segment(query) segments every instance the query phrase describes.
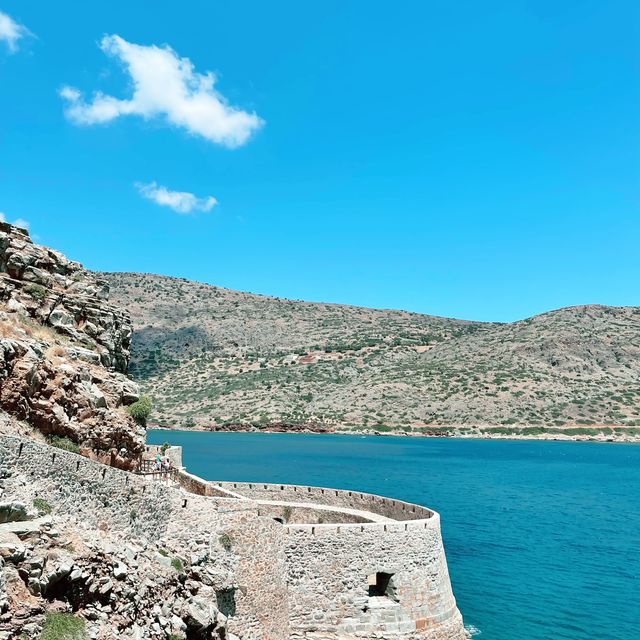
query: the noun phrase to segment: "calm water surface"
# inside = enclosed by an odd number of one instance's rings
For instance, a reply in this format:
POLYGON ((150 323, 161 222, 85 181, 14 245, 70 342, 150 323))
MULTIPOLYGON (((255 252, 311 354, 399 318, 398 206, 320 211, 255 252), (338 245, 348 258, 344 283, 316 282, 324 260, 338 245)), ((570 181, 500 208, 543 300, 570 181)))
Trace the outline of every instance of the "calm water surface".
POLYGON ((441 513, 444 538, 454 590, 467 627, 476 629, 480 640, 640 640, 640 446, 584 443, 428 439, 319 435, 243 434, 149 431, 148 442, 159 444, 166 441, 184 446, 184 461, 190 471, 207 479, 322 485, 382 494, 433 507, 441 513))

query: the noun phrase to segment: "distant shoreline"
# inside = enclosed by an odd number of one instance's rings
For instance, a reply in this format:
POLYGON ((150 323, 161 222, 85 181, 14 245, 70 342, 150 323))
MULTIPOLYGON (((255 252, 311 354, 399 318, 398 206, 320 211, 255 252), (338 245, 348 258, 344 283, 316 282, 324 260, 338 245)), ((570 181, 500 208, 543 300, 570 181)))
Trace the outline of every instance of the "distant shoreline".
MULTIPOLYGON (((399 430, 380 431, 372 428, 354 430, 335 428, 314 428, 310 426, 296 425, 293 429, 276 426, 256 427, 236 425, 229 427, 206 427, 198 425, 192 427, 159 425, 148 425, 148 430, 208 432, 215 433, 257 433, 280 434, 388 436, 416 438, 434 438, 484 440, 537 440, 575 442, 621 443, 634 444, 640 443, 640 428, 617 425, 610 425, 593 427, 593 433, 578 433, 572 434, 548 431, 541 433, 518 433, 517 429, 525 429, 533 427, 517 427, 510 431, 502 425, 477 427, 463 429, 459 427, 434 427, 432 431, 414 432, 399 430), (603 434, 599 429, 616 429, 633 430, 631 432, 603 434), (487 432, 482 429, 505 429, 505 433, 487 432)), ((563 427, 567 430, 583 431, 590 428, 579 425, 574 427, 563 427)))

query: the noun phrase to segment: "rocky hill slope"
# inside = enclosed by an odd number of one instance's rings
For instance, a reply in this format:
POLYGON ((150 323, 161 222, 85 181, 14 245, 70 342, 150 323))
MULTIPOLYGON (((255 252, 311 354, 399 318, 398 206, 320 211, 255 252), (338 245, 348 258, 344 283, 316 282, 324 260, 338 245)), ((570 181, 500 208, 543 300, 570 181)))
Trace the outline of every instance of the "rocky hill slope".
MULTIPOLYGON (((0 222, 0 409, 25 423, 24 428, 39 437, 62 438, 86 456, 123 468, 132 468, 144 447, 144 431, 127 414, 124 407, 138 400, 138 386, 126 377, 132 328, 129 315, 110 303, 108 284, 57 252, 34 244, 25 230, 0 222)), ((15 421, 1 421, 0 434, 5 432, 15 421)))
POLYGON ((239 292, 157 275, 115 273, 99 275, 110 283, 114 301, 130 310, 136 331, 133 338, 131 374, 155 400, 154 422, 168 426, 213 428, 328 429, 366 429, 423 433, 481 433, 489 435, 566 436, 639 437, 640 428, 640 308, 613 308, 593 305, 563 309, 511 324, 477 323, 404 312, 285 300, 239 292))

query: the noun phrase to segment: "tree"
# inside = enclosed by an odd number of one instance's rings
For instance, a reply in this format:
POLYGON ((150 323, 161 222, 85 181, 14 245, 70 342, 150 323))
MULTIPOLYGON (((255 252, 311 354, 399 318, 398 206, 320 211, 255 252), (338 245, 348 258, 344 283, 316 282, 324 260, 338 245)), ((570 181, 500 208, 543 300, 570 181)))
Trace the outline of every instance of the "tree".
POLYGON ((146 427, 147 420, 151 412, 152 407, 150 398, 144 394, 135 402, 127 407, 127 411, 132 418, 139 424, 144 427, 146 427))

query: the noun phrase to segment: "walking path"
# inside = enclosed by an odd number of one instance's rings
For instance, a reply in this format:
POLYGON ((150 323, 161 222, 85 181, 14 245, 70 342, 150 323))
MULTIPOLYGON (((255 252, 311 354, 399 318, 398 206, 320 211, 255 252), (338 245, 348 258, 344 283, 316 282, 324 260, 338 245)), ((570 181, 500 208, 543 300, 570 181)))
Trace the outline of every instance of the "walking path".
POLYGON ((397 522, 396 520, 367 511, 358 510, 349 508, 314 503, 300 502, 289 502, 261 500, 254 500, 258 505, 281 506, 295 508, 306 508, 321 511, 343 513, 348 515, 362 518, 369 522, 384 523, 397 522))

